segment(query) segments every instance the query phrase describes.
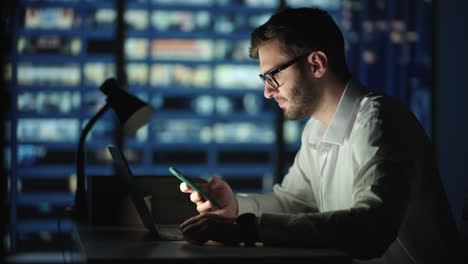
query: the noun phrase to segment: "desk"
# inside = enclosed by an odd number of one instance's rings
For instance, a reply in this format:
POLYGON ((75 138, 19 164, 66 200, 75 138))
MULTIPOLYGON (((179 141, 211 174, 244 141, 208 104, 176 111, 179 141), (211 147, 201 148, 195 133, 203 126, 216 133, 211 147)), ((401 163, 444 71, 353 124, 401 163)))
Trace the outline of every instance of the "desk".
POLYGON ((205 264, 214 263, 219 264, 242 263, 312 263, 351 263, 351 257, 344 253, 327 249, 290 248, 274 247, 228 247, 215 244, 201 245, 192 245, 184 241, 157 241, 147 238, 147 232, 143 229, 119 227, 99 227, 77 226, 78 239, 86 259, 88 263, 196 263, 205 264))

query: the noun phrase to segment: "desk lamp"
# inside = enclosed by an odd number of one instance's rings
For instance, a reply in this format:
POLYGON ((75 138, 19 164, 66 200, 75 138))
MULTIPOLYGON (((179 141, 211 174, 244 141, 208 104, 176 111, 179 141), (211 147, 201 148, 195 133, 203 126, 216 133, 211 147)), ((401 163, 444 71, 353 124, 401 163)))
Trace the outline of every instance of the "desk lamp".
POLYGON ((87 201, 86 193, 87 191, 87 178, 85 174, 85 154, 84 147, 87 135, 95 123, 105 112, 111 108, 113 108, 123 128, 125 134, 130 134, 136 131, 150 120, 154 110, 150 105, 144 102, 120 88, 117 82, 114 78, 109 78, 101 85, 100 89, 106 96, 106 104, 98 111, 94 117, 89 120, 83 129, 81 133, 78 146, 76 166, 77 178, 77 186, 73 211, 74 217, 77 220, 83 222, 88 222, 87 201))

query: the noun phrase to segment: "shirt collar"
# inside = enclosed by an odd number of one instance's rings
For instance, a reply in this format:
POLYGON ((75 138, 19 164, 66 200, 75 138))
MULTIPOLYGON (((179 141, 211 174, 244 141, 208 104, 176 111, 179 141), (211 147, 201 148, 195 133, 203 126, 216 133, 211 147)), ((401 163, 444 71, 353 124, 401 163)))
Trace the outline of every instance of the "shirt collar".
POLYGON ((345 138, 350 132, 352 127, 351 125, 356 115, 356 107, 362 96, 364 88, 360 82, 353 77, 348 82, 340 100, 336 111, 328 127, 326 130, 320 121, 316 120, 313 122, 310 133, 309 142, 310 143, 316 146, 321 142, 342 145, 345 138))

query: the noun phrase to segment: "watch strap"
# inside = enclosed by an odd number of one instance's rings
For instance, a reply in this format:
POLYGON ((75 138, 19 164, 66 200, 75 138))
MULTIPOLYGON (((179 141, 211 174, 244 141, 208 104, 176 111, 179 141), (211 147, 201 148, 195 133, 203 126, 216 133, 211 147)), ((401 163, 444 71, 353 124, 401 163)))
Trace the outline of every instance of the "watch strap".
POLYGON ((252 246, 258 241, 257 224, 257 217, 255 214, 251 213, 246 213, 237 217, 236 221, 240 226, 240 236, 241 242, 243 242, 245 246, 252 246))

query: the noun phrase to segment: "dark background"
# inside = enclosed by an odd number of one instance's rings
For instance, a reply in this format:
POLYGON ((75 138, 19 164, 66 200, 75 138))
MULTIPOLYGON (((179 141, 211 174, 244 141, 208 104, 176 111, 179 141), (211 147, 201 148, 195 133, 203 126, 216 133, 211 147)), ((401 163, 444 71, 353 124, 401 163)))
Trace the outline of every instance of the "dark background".
MULTIPOLYGON (((436 79, 434 93, 434 141, 441 174, 446 186, 447 192, 458 223, 461 224, 463 206, 468 206, 465 197, 468 184, 468 159, 467 155, 468 143, 468 130, 466 114, 468 113, 468 86, 467 81, 468 71, 465 65, 468 60, 468 31, 466 27, 468 20, 465 12, 468 8, 468 1, 437 1, 434 10, 436 18, 434 22, 435 29, 434 74, 436 79)), ((466 225, 467 218, 465 213, 464 220, 466 225)), ((465 225, 461 227, 466 230, 465 225)))

